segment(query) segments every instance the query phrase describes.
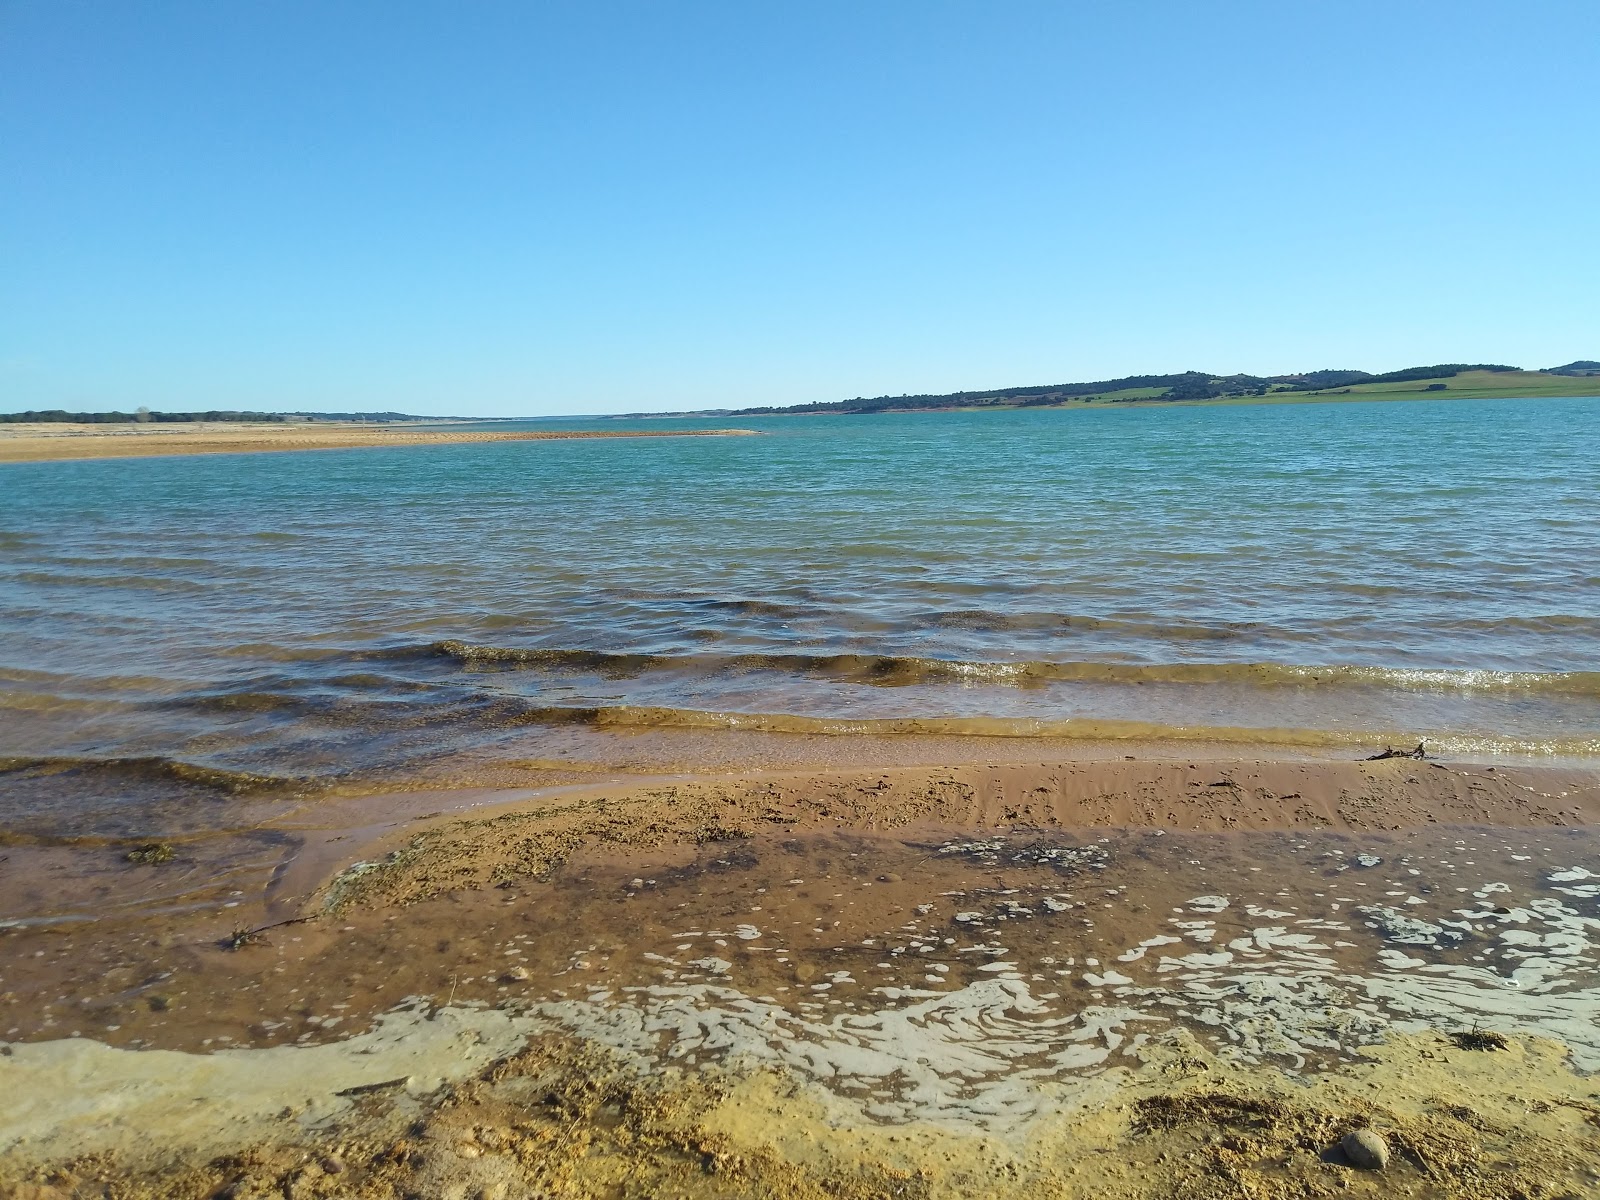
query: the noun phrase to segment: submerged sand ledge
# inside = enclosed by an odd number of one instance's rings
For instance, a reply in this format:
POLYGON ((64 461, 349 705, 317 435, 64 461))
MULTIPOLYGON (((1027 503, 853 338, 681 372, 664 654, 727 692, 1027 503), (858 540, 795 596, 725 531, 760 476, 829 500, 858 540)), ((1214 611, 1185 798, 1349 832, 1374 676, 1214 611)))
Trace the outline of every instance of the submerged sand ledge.
MULTIPOLYGON (((887 768, 875 771, 744 772, 731 776, 569 787, 540 800, 523 791, 477 795, 478 813, 395 830, 353 850, 374 866, 337 879, 325 896, 330 903, 409 903, 454 888, 484 886, 551 871, 576 852, 615 854, 743 838, 773 830, 842 830, 1157 829, 1178 831, 1400 830, 1442 825, 1575 828, 1600 823, 1600 778, 1594 770, 1519 766, 1499 767, 1398 759, 1375 762, 1196 758, 1189 760, 1123 758, 1115 760, 887 768)), ((428 806, 443 809, 447 794, 429 797, 428 806)))
POLYGON ((179 425, 84 426, 64 425, 0 425, 0 463, 81 460, 124 457, 246 453, 491 442, 721 436, 758 436, 754 430, 497 431, 493 429, 425 428, 404 425, 195 423, 179 425))

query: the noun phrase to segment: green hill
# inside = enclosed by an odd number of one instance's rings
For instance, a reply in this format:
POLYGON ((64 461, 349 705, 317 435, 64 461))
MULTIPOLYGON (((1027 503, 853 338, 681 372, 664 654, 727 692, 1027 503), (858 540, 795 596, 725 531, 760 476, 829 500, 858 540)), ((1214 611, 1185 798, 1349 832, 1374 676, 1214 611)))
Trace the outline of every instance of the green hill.
POLYGON ((1261 403, 1326 402, 1332 400, 1386 400, 1600 395, 1600 365, 1592 376, 1586 369, 1593 365, 1582 359, 1563 368, 1531 371, 1500 364, 1437 364, 1377 374, 1352 369, 1324 369, 1297 374, 1262 377, 1245 374, 1215 375, 1191 370, 1180 374, 1132 376, 1091 382, 1041 385, 939 394, 862 397, 844 401, 735 410, 732 415, 793 414, 864 415, 874 413, 993 408, 1064 407, 1086 404, 1261 403))

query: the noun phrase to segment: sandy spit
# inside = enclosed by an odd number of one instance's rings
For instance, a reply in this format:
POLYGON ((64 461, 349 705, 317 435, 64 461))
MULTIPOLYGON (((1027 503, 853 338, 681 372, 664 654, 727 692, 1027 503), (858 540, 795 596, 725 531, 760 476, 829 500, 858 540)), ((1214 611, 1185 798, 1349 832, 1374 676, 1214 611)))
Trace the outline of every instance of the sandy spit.
POLYGON ((0 463, 80 460, 129 457, 248 453, 515 441, 577 440, 653 437, 755 436, 752 430, 495 431, 350 424, 305 425, 196 423, 187 425, 143 425, 121 426, 67 425, 0 426, 0 463))
POLYGON ((875 771, 749 772, 734 776, 573 788, 531 803, 526 792, 509 792, 500 806, 491 791, 478 794, 479 812, 392 832, 346 851, 379 865, 336 883, 327 898, 333 902, 407 903, 454 888, 481 887, 523 876, 542 876, 575 852, 625 852, 751 836, 765 829, 834 830, 1157 828, 1209 832, 1317 829, 1392 831, 1444 824, 1520 827, 1573 827, 1600 823, 1600 783, 1592 770, 1528 767, 1485 767, 1403 759, 1373 762, 1196 759, 1192 761, 1133 760, 965 765, 941 768, 898 767, 875 771))

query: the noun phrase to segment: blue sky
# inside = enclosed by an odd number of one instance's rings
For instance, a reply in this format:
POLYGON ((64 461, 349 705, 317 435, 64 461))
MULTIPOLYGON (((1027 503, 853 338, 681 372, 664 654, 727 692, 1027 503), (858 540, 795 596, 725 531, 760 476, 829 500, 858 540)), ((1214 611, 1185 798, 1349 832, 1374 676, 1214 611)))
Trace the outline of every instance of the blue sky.
POLYGON ((1085 3, 640 3, 0 0, 0 407, 350 409, 508 415, 788 403, 1185 370, 1272 372, 1468 360, 1543 366, 1600 354, 1599 3, 1455 0, 1085 3))

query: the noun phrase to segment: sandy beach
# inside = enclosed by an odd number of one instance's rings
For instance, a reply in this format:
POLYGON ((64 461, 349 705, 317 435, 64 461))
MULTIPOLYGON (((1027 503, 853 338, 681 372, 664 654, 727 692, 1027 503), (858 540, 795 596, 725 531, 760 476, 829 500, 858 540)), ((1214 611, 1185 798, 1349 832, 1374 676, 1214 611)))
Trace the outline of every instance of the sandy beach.
POLYGON ((0 424, 0 463, 77 460, 146 456, 246 453, 493 442, 620 438, 749 435, 753 431, 734 429, 719 430, 515 431, 403 425, 372 425, 322 422, 301 424, 199 422, 119 425, 55 423, 0 424))
POLYGON ((7 163, 0 343, 0 1200, 1600 1200, 1600 342, 1595 342, 1594 89, 1555 52, 1600 43, 1600 5, 1430 5, 546 5, 31 4, 4 8, 0 79, 28 103, 0 113, 7 163), (1504 187, 1502 162, 1538 163, 1531 186, 1504 187))
POLYGON ((591 758, 501 768, 559 786, 447 788, 319 797, 238 834, 256 850, 224 870, 217 845, 183 843, 130 863, 131 845, 13 841, 0 880, 4 909, 54 919, 10 925, 0 986, 0 1085, 23 1100, 0 1116, 0 1194, 19 1196, 1010 1196, 1584 1196, 1600 1188, 1595 883, 1600 776, 1592 767, 1323 758, 1125 744, 1108 750, 1007 739, 813 739, 754 734, 707 739, 612 735, 587 746, 591 758), (1339 1140, 1370 1126, 1391 1155, 1382 1172, 1353 1166, 1339 1140), (184 879, 231 890, 222 908, 196 907, 184 879), (95 895, 100 920, 66 920, 81 895, 95 895))

